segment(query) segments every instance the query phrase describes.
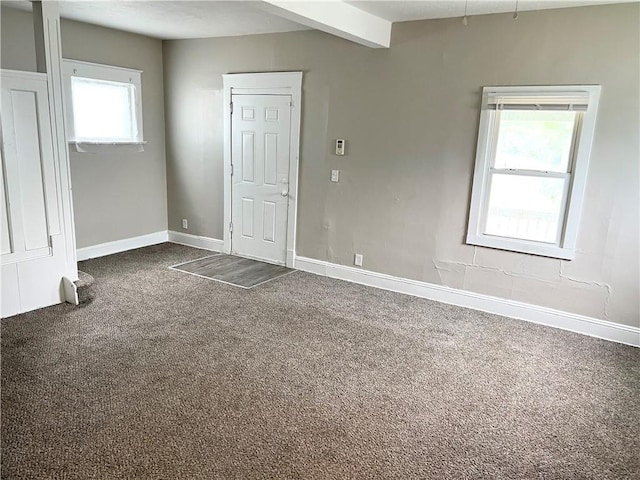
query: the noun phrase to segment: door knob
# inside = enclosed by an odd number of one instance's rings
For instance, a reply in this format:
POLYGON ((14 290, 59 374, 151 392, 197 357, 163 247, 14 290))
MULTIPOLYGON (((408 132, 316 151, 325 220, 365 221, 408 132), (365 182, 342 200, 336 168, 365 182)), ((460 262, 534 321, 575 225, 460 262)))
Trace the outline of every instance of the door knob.
POLYGON ((289 192, 286 190, 282 190, 281 192, 281 196, 286 197, 287 197, 289 192))

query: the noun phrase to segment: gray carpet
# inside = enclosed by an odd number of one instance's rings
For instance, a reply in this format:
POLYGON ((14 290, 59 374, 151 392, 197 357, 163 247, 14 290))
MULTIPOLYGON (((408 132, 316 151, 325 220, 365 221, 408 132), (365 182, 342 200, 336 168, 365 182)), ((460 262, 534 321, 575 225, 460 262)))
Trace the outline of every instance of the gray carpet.
POLYGON ((172 269, 233 285, 244 288, 253 288, 267 282, 288 274, 295 271, 284 266, 276 265, 230 255, 220 254, 214 254, 198 259, 178 264, 171 267, 172 269))
POLYGON ((2 479, 413 479, 640 479, 640 349, 434 302, 297 272, 247 291, 166 268, 204 255, 200 250, 165 244, 81 263, 81 269, 95 277, 95 299, 81 308, 62 305, 2 320, 2 479))

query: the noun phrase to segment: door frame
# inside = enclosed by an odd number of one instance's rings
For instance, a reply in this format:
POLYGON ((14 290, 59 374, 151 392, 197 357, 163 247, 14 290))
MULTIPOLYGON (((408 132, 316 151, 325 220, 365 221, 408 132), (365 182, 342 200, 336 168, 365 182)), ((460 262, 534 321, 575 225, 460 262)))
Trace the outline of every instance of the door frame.
POLYGON ((230 255, 232 245, 230 228, 232 217, 232 183, 231 174, 232 170, 231 105, 233 95, 290 95, 292 100, 290 134, 289 163, 289 192, 287 214, 286 258, 286 267, 293 268, 296 249, 296 237, 298 190, 299 156, 300 133, 302 72, 270 72, 262 73, 223 74, 223 112, 224 158, 224 216, 223 239, 223 252, 230 255))

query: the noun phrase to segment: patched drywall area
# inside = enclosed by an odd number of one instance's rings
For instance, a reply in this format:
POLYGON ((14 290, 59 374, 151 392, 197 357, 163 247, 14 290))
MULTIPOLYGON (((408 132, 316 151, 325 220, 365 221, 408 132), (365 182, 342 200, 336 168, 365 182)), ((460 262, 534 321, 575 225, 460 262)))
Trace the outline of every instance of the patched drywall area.
POLYGON ((612 289, 608 283, 583 280, 566 275, 563 271, 563 262, 558 260, 540 270, 537 265, 527 265, 525 261, 515 265, 494 266, 480 263, 475 254, 471 263, 455 262, 435 260, 433 262, 440 278, 439 284, 459 289, 510 299, 516 298, 523 302, 557 309, 609 320, 608 308, 612 289), (571 291, 572 295, 568 299, 562 291, 571 291))
POLYGON ((304 71, 297 255, 353 266, 354 253, 364 254, 364 269, 557 309, 634 326, 640 324, 639 287, 639 163, 640 7, 637 3, 522 13, 516 22, 507 14, 472 17, 465 28, 458 18, 394 24, 391 49, 370 49, 315 31, 242 37, 164 42, 169 212, 169 228, 179 229, 181 218, 196 216, 189 226, 195 234, 222 239, 223 230, 221 74, 235 72, 304 71), (601 84, 602 92, 575 261, 566 261, 465 245, 482 87, 488 85, 534 85, 539 84, 601 84), (335 138, 347 139, 347 155, 338 157, 333 153, 335 138), (340 183, 330 183, 330 170, 340 169, 340 183))
MULTIPOLYGON (((62 49, 65 58, 143 70, 142 83, 144 138, 147 142, 142 153, 125 153, 114 151, 92 154, 70 152, 71 171, 76 232, 76 243, 78 248, 154 233, 167 229, 166 181, 162 57, 162 41, 124 32, 62 19, 61 27, 62 49)), ((32 17, 30 13, 1 7, 2 68, 36 71, 32 17)))

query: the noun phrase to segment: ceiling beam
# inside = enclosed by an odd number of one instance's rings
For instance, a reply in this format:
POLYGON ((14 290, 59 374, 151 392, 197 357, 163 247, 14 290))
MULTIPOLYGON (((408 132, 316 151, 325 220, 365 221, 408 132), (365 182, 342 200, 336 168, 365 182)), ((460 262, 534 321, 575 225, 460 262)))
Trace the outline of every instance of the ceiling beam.
POLYGON ((262 5, 265 10, 281 17, 372 48, 389 48, 390 44, 392 22, 363 11, 354 6, 339 0, 320 2, 289 1, 285 0, 262 0, 262 5))

